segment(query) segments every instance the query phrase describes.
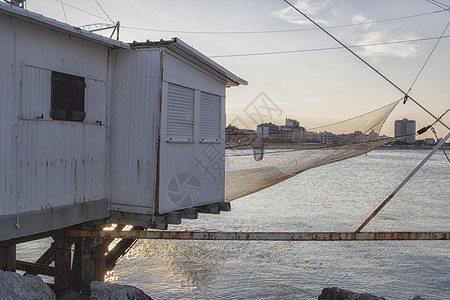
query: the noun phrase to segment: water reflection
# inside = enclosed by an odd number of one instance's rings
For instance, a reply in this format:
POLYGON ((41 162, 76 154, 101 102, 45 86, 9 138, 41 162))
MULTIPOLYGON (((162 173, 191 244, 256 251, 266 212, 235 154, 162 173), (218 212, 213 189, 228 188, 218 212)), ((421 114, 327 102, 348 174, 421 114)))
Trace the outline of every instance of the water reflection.
MULTIPOLYGON (((306 242, 206 241, 147 240, 138 242, 114 269, 117 283, 135 285, 157 299, 315 299, 324 286, 337 286, 361 292, 368 292, 390 299, 408 299, 417 293, 427 299, 446 299, 450 293, 450 250, 448 241, 306 242)), ((201 214, 198 220, 183 220, 182 224, 170 228, 181 230, 264 231, 351 231, 356 229, 359 225, 388 194, 400 183, 428 152, 424 151, 374 151, 365 156, 306 171, 275 186, 232 202, 232 211, 214 215, 201 214)), ((437 231, 450 229, 450 192, 448 182, 450 171, 444 157, 437 155, 432 158, 367 227, 367 231, 437 231)), ((39 248, 37 242, 24 251, 19 248, 20 259, 31 261, 29 249, 39 248)))

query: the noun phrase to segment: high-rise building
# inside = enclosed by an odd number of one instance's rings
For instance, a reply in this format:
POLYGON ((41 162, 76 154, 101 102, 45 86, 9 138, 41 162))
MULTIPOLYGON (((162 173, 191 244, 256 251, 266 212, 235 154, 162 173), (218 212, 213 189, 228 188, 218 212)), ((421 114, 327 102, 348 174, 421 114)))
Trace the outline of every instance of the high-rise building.
POLYGON ((299 121, 298 121, 294 119, 286 118, 285 121, 285 126, 288 127, 295 128, 299 127, 299 121))
POLYGON ((395 121, 395 128, 394 137, 403 137, 403 139, 402 140, 408 144, 413 144, 415 141, 416 124, 415 120, 409 120, 405 118, 404 119, 395 121))

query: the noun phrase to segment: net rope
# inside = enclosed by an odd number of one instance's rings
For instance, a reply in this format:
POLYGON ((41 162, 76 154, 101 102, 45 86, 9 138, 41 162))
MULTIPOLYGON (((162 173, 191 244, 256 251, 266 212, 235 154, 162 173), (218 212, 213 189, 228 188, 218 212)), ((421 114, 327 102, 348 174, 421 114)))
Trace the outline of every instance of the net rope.
POLYGON ((253 137, 251 142, 245 143, 241 147, 233 145, 236 141, 227 136, 227 143, 230 147, 226 151, 226 169, 225 200, 230 201, 258 191, 281 182, 306 170, 361 155, 379 147, 393 140, 392 138, 380 139, 380 131, 387 118, 400 100, 396 101, 365 114, 343 121, 324 126, 308 129, 293 129, 291 134, 296 136, 295 140, 288 143, 279 142, 287 137, 272 136, 264 137, 259 136, 253 137))

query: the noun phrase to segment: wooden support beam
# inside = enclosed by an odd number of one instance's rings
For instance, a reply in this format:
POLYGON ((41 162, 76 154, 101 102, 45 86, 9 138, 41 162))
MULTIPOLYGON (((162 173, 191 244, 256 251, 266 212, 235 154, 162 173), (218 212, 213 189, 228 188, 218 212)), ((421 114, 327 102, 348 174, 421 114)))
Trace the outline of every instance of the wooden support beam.
POLYGON ((131 213, 127 212, 111 211, 110 218, 109 216, 108 222, 119 224, 126 224, 136 226, 140 226, 148 228, 152 227, 152 220, 151 216, 144 214, 131 213))
MULTIPOLYGON (((103 238, 83 237, 81 243, 81 290, 86 294, 90 295, 90 283, 93 281, 103 281, 106 270, 105 269, 105 256, 107 244, 105 243, 103 238)), ((92 224, 83 224, 83 229, 87 229, 97 231, 103 231, 101 226, 96 226, 92 224)))
POLYGON ((16 261, 17 266, 17 270, 27 271, 26 272, 26 274, 31 274, 38 275, 38 274, 50 276, 55 276, 55 267, 50 266, 42 264, 27 262, 19 260, 16 261))
POLYGON ((203 213, 216 214, 220 214, 220 206, 218 203, 214 203, 212 204, 208 204, 197 207, 196 207, 198 210, 198 212, 203 213))
MULTIPOLYGON (((117 261, 130 250, 132 246, 136 243, 137 239, 123 239, 120 241, 115 246, 115 247, 108 252, 105 258, 105 265, 106 271, 109 271, 113 269, 116 265, 117 261)), ((131 230, 137 230, 142 231, 146 229, 146 228, 138 226, 134 226, 131 230)), ((121 231, 124 227, 117 226, 121 231)))
POLYGON ((27 236, 9 240, 3 241, 0 242, 0 248, 6 247, 12 245, 14 245, 22 243, 36 240, 45 238, 50 237, 55 234, 57 234, 58 231, 49 231, 47 232, 41 233, 27 236))
POLYGON ((105 255, 107 251, 107 246, 110 244, 105 242, 101 242, 95 246, 93 250, 94 252, 94 280, 99 281, 104 281, 104 279, 106 272, 106 259, 105 255))
POLYGON ((231 211, 231 203, 229 202, 222 202, 218 205, 220 205, 220 211, 231 211))
POLYGON ((52 243, 52 247, 54 251, 55 259, 55 287, 54 291, 58 298, 60 297, 63 291, 68 289, 70 286, 71 260, 71 247, 72 243, 68 241, 68 239, 64 233, 57 235, 53 236, 54 242, 52 243))
POLYGON ((116 265, 117 262, 120 258, 121 257, 126 254, 131 247, 136 243, 137 239, 123 239, 106 255, 105 262, 105 270, 108 271, 112 270, 116 265))
POLYGON ((43 255, 37 260, 36 261, 37 264, 50 265, 55 259, 54 250, 51 245, 51 247, 45 251, 43 255))
POLYGON ((180 211, 181 213, 181 218, 192 219, 197 219, 198 217, 198 209, 194 208, 187 208, 180 211))
MULTIPOLYGON (((52 246, 50 246, 39 259, 35 262, 36 265, 49 266, 55 259, 54 251, 52 246)), ((42 273, 35 273, 40 269, 33 268, 28 269, 30 270, 24 270, 26 271, 25 275, 33 275, 35 276, 39 274, 44 274, 42 273)))
POLYGON ((4 271, 8 271, 15 272, 16 270, 16 245, 14 244, 15 245, 11 245, 4 247, 0 248, 0 269, 4 271))
POLYGON ((177 225, 181 224, 182 221, 181 214, 180 212, 168 212, 166 216, 166 220, 168 224, 173 224, 177 225))
POLYGON ((82 239, 78 238, 74 245, 74 249, 72 261, 72 269, 70 275, 70 288, 78 292, 82 292, 82 280, 81 276, 82 272, 82 239))
POLYGON ((167 230, 168 226, 167 220, 166 219, 166 215, 154 215, 153 218, 152 226, 149 227, 152 228, 162 230, 167 230))

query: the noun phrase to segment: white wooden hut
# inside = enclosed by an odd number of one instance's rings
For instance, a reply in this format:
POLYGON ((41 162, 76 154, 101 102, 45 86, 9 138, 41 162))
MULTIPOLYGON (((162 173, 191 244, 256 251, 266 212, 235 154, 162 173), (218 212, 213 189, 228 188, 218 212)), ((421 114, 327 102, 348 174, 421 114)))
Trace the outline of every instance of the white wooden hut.
POLYGON ((225 88, 247 83, 179 40, 127 44, 88 32, 5 3, 0 3, 0 156, 0 241, 36 234, 90 221, 108 218, 112 211, 146 216, 151 220, 161 214, 224 201, 224 158, 225 88))
POLYGON ((245 82, 177 38, 169 41, 138 43, 131 44, 131 49, 118 49, 113 51, 111 68, 112 81, 110 85, 111 103, 109 107, 111 183, 111 209, 115 210, 149 214, 155 213, 160 214, 205 204, 223 202, 224 198, 224 174, 225 90, 227 86, 236 86, 245 82))

